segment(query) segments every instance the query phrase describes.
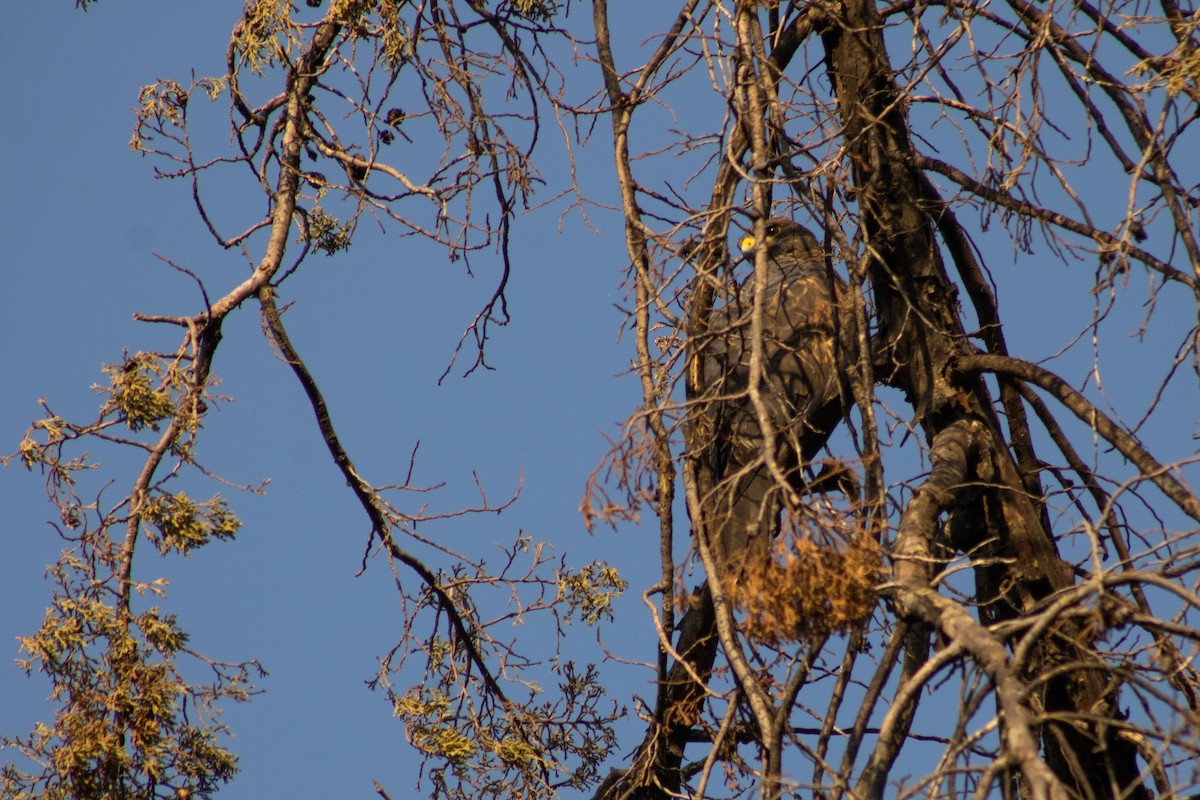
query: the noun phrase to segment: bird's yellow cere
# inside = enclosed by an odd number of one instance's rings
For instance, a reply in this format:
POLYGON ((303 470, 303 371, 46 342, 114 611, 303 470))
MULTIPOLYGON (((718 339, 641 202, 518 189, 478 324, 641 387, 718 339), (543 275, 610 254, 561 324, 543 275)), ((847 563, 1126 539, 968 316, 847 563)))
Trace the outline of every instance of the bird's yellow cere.
POLYGON ((742 238, 739 243, 740 249, 744 252, 753 248, 755 244, 754 236, 748 235, 742 238))

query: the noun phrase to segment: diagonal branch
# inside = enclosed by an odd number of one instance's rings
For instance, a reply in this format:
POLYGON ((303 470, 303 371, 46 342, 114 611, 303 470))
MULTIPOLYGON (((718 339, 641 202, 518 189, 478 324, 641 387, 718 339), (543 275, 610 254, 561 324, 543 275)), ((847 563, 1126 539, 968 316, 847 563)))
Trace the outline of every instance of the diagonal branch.
POLYGON ((327 406, 316 382, 291 343, 274 300, 274 288, 268 285, 259 290, 259 298, 270 335, 300 382, 313 408, 322 437, 334 461, 370 519, 373 529, 393 557, 413 570, 437 598, 471 660, 479 670, 487 689, 506 707, 510 703, 496 680, 476 644, 476 636, 454 601, 444 589, 434 573, 420 560, 400 547, 392 535, 393 525, 375 490, 359 473, 340 441, 333 426, 327 406))
POLYGON ((970 615, 962 604, 941 595, 933 589, 928 578, 927 565, 933 560, 930 547, 940 514, 954 503, 959 490, 967 481, 978 452, 978 437, 983 426, 975 420, 963 419, 948 426, 935 436, 931 452, 932 473, 917 490, 902 515, 896 542, 895 582, 888 589, 900 615, 923 622, 938 629, 954 647, 961 648, 972 657, 991 681, 1002 714, 1001 729, 1007 756, 1022 770, 1035 800, 1067 800, 1067 789, 1038 755, 1037 737, 1028 698, 1028 689, 1018 678, 1002 641, 970 615))
POLYGON ((1163 465, 1130 434, 1123 429, 1058 376, 1029 362, 1003 356, 978 354, 958 356, 953 367, 961 372, 988 372, 1020 379, 1038 386, 1052 395, 1100 436, 1111 444, 1189 516, 1200 522, 1200 499, 1173 474, 1170 467, 1163 465))

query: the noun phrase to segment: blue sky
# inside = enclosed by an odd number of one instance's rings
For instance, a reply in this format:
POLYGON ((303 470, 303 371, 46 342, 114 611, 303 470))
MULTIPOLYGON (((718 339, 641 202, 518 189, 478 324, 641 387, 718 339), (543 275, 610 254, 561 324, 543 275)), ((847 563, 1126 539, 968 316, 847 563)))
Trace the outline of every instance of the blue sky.
MULTIPOLYGON (((437 382, 464 327, 490 294, 498 269, 494 259, 477 259, 473 278, 439 249, 364 228, 350 252, 332 259, 314 255, 281 295, 293 341, 326 392, 340 436, 368 479, 383 483, 403 477, 413 447, 420 442, 415 482, 447 485, 428 499, 436 511, 476 503, 475 473, 495 502, 523 488, 511 510, 429 529, 478 553, 521 532, 551 543, 577 565, 600 557, 617 565, 632 586, 618 608, 629 622, 603 632, 605 644, 624 659, 653 659, 653 636, 639 594, 657 576, 657 541, 652 525, 586 534, 578 509, 586 480, 640 395, 636 380, 621 376, 633 356, 632 339, 617 340, 627 301, 619 281, 626 262, 621 221, 614 213, 595 211, 596 234, 571 215, 546 210, 519 218, 512 250, 518 259, 508 294, 512 323, 495 331, 487 353, 496 370, 437 382)), ((61 0, 10 7, 0 38, 0 66, 9 79, 0 113, 4 182, 0 237, 5 266, 0 272, 0 374, 0 451, 14 451, 42 396, 63 417, 94 415, 101 364, 120 361, 123 350, 174 346, 175 333, 133 321, 132 313, 190 313, 200 306, 195 287, 156 258, 157 253, 204 274, 211 291, 224 291, 245 275, 245 261, 214 246, 195 214, 187 186, 153 179, 153 162, 128 150, 138 87, 157 79, 221 73, 228 34, 242 4, 105 0, 86 15, 61 0)), ((225 660, 257 658, 270 673, 263 696, 226 712, 243 771, 222 798, 371 796, 375 778, 400 798, 416 779, 417 765, 383 696, 365 690, 377 660, 395 640, 399 610, 389 575, 380 561, 356 579, 369 526, 323 448, 299 385, 266 344, 253 306, 229 320, 215 369, 232 401, 209 416, 198 453, 206 466, 238 484, 271 480, 265 496, 226 493, 245 525, 236 542, 211 544, 189 559, 142 556, 142 577, 165 576, 172 582, 168 602, 200 651, 225 660)), ((21 735, 50 713, 46 682, 5 665, 17 655, 14 637, 35 632, 52 589, 40 576, 62 547, 50 526, 40 476, 12 467, 0 474, 0 504, 5 510, 0 573, 0 730, 21 735)), ((1005 241, 984 237, 993 270, 1012 352, 1038 360, 1052 355, 1086 326, 1091 302, 1063 300, 1091 279, 1092 266, 1062 265, 1048 255, 1017 261, 1005 241)), ((1119 378, 1110 389, 1115 403, 1134 420, 1148 402, 1178 326, 1153 325, 1145 343, 1134 339, 1146 279, 1134 274, 1103 346, 1119 378)), ((1195 382, 1167 394, 1172 412, 1147 432, 1170 460, 1195 453, 1195 382)), ((579 166, 585 192, 604 202, 616 202, 605 119, 579 166)), ((615 697, 652 696, 648 672, 622 667, 612 685, 615 697)), ((1185 321, 1195 308, 1175 295, 1162 298, 1161 319, 1185 321)), ((1083 380, 1092 362, 1086 341, 1065 366, 1072 381, 1083 380)), ((591 631, 573 631, 582 659, 598 657, 591 631)), ((551 183, 562 176, 553 160, 544 168, 551 183)), ((113 475, 128 484, 128 466, 113 475)))
MULTIPOLYGON (((637 383, 615 376, 629 367, 631 341, 618 342, 624 245, 619 221, 600 236, 554 212, 527 216, 515 227, 509 326, 496 328, 487 355, 497 371, 455 372, 438 386, 456 342, 494 286, 497 259, 476 258, 474 279, 436 247, 375 232, 369 224, 349 254, 312 258, 281 295, 293 341, 324 388, 340 436, 368 480, 398 482, 419 439, 416 483, 447 485, 427 499, 435 511, 477 504, 474 472, 495 502, 522 491, 509 512, 426 529, 466 549, 481 553, 524 532, 583 562, 620 553, 637 585, 644 565, 656 572, 657 542, 632 529, 588 537, 578 510, 586 479, 607 448, 605 438, 638 402, 637 383)), ((123 348, 175 347, 176 333, 133 321, 132 313, 192 313, 202 305, 193 285, 154 257, 158 253, 203 274, 212 291, 224 292, 245 276, 245 261, 214 246, 193 210, 187 185, 153 180, 153 162, 128 149, 138 88, 157 79, 221 73, 228 35, 242 4, 109 0, 82 14, 69 1, 13 7, 1 37, 0 62, 14 76, 0 114, 5 186, 0 233, 6 267, 0 273, 0 333, 5 386, 0 395, 0 450, 13 451, 44 397, 61 416, 95 414, 101 364, 121 361, 123 348)), ((245 525, 236 542, 207 546, 191 559, 145 557, 143 577, 162 574, 172 582, 167 603, 200 651, 223 660, 259 659, 269 672, 263 696, 227 712, 243 773, 221 793, 227 798, 371 796, 374 778, 401 798, 416 780, 416 766, 386 699, 363 686, 395 638, 400 608, 382 560, 355 579, 370 528, 324 449, 298 382, 264 342, 255 308, 248 305, 229 321, 214 370, 233 401, 209 416, 199 453, 207 466, 235 483, 271 482, 265 496, 226 492, 245 525)), ((41 574, 63 546, 49 525, 41 477, 14 466, 0 474, 0 502, 6 510, 0 560, 0 722, 6 734, 22 734, 51 713, 47 683, 8 666, 18 653, 14 637, 35 632, 51 593, 41 574)), ((602 150, 581 168, 596 194, 613 196, 602 150)), ((653 642, 640 628, 624 656, 651 659, 653 642)), ((584 652, 595 658, 594 636, 580 627, 584 652)), ((642 608, 635 592, 622 607, 642 608)), ((198 485, 199 498, 221 489, 198 485)))

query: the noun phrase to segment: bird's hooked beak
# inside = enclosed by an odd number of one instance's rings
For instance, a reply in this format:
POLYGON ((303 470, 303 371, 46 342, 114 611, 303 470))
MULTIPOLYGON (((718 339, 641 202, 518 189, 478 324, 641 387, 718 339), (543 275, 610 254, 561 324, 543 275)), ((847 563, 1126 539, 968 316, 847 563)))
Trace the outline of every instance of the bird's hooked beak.
POLYGON ((743 258, 752 261, 757 245, 755 238, 751 234, 747 234, 739 240, 739 245, 743 258))

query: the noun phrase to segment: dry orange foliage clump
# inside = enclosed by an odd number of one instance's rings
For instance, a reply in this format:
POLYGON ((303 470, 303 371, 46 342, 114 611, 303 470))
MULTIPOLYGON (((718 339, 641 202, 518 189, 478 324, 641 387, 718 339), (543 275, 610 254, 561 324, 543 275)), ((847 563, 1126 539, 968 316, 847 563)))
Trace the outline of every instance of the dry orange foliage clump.
POLYGON ((746 614, 742 629, 746 635, 766 645, 813 638, 849 630, 863 623, 873 610, 884 573, 882 551, 878 543, 864 535, 822 537, 824 541, 815 541, 803 531, 792 529, 783 532, 775 544, 771 557, 755 563, 746 563, 736 586, 730 587, 730 595, 736 606, 746 614))

